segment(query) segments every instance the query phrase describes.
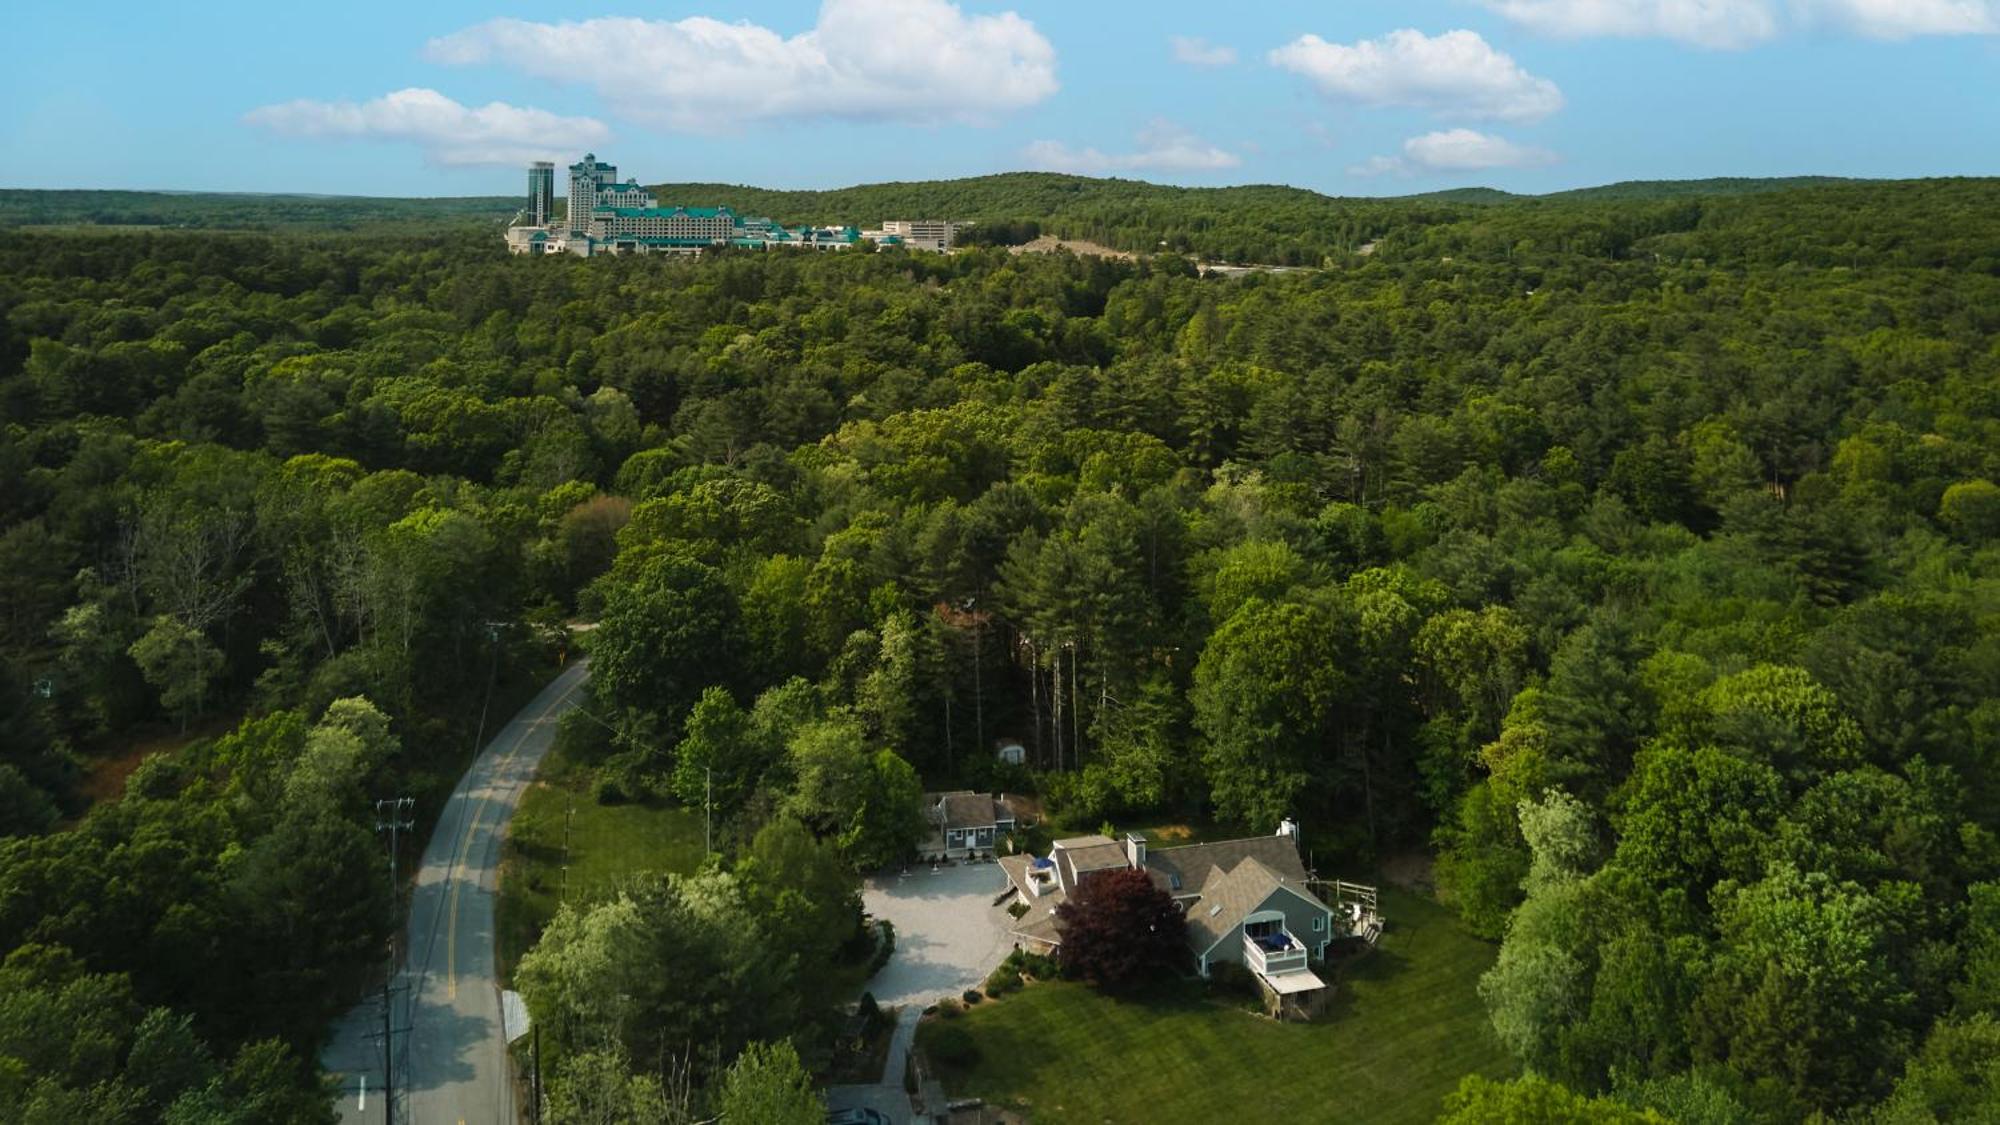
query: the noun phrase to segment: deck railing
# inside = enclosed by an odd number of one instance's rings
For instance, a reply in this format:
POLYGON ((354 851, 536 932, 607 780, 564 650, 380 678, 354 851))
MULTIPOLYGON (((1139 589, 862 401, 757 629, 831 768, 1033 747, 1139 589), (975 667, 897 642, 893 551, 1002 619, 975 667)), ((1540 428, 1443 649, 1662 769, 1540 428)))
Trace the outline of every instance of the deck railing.
POLYGON ((1283 934, 1289 940, 1289 948, 1283 951, 1266 950, 1256 938, 1245 935, 1243 939, 1245 965, 1253 971, 1265 976, 1275 976, 1307 969, 1308 956, 1306 947, 1286 929, 1283 934))

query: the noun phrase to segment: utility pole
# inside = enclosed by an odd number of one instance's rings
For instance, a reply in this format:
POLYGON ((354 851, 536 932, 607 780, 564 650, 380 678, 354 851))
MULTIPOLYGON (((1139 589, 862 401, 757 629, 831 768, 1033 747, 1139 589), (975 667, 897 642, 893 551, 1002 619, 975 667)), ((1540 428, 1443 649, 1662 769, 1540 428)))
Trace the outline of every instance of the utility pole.
POLYGON ((487 621, 485 625, 491 655, 488 683, 485 688, 477 729, 472 745, 468 767, 476 761, 483 741, 493 689, 497 680, 498 644, 501 630, 510 623, 499 621, 487 621))
POLYGON ((532 1027, 533 1038, 531 1046, 532 1064, 531 1094, 532 1098, 532 1111, 531 1120, 534 1125, 541 1125, 542 1117, 542 1081, 539 1045, 539 1023, 532 1027))
POLYGON ((568 794, 565 818, 562 895, 563 901, 567 902, 567 887, 570 864, 570 843, 574 812, 574 792, 568 794))
MULTIPOLYGON (((401 930, 399 909, 393 912, 398 918, 387 943, 387 963, 382 990, 382 1027, 384 1090, 384 1125, 395 1125, 395 1099, 393 1033, 394 1029, 393 984, 397 969, 396 934, 401 930)), ((389 875, 392 903, 400 904, 399 865, 400 831, 414 829, 414 820, 409 815, 414 805, 414 798, 403 797, 376 801, 376 832, 388 831, 389 835, 389 875)))
POLYGON ((704 800, 704 863, 708 856, 713 854, 712 843, 712 767, 705 767, 704 800))

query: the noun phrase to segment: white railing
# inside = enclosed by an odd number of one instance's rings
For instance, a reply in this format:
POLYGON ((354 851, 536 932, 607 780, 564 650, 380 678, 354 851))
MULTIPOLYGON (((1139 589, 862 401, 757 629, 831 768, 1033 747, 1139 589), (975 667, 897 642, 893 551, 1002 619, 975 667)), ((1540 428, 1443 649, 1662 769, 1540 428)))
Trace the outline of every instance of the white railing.
POLYGON ((1246 934, 1243 939, 1245 965, 1253 971, 1265 976, 1275 976, 1307 969, 1308 954, 1305 946, 1287 930, 1283 933, 1289 942, 1289 948, 1283 952, 1267 950, 1255 939, 1246 934))

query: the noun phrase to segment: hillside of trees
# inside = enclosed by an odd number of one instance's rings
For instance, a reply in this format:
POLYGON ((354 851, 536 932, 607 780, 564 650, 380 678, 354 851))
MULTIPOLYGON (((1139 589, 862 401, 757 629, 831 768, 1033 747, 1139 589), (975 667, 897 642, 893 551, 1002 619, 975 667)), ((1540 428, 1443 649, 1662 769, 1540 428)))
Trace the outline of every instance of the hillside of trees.
POLYGON ((391 229, 417 230, 474 225, 499 231, 521 205, 521 197, 390 198, 291 194, 0 189, 0 228, 26 226, 94 226, 242 230, 366 230, 378 233, 391 229))
MULTIPOLYGON (((0 248, 0 1122, 326 1120, 311 1063, 322 1027, 370 978, 393 918, 370 800, 447 792, 477 734, 476 714, 548 672, 568 617, 592 618, 594 752, 627 792, 683 799, 712 779, 724 859, 717 870, 563 913, 522 969, 537 1016, 579 1048, 558 1090, 713 1107, 739 1048, 792 1035, 807 1058, 823 1013, 797 986, 838 951, 800 936, 797 957, 748 979, 657 972, 677 949, 619 935, 668 933, 702 965, 735 966, 732 941, 833 932, 799 904, 846 910, 853 871, 898 858, 920 784, 1032 789, 1068 819, 1196 814, 1255 833, 1297 816, 1324 871, 1423 849, 1465 925, 1500 944, 1482 991, 1500 1039, 1538 1077, 1533 1099, 1643 1107, 1680 1121, 1969 1120, 2000 1108, 2000 182, 1939 180, 1674 199, 1355 203, 1264 189, 1119 201, 1030 176, 960 188, 990 216, 1128 247, 1329 263, 1308 273, 1201 279, 1183 256, 722 252, 695 261, 510 259, 490 233, 15 232, 0 248), (653 988, 637 1006, 591 1008, 606 947, 653 988), (141 741, 164 745, 106 799, 93 783, 141 741), (997 736, 1026 741, 1029 769, 993 764, 997 736)), ((888 215, 931 200, 885 184, 838 205, 888 215)), ((757 196, 721 201, 811 220, 757 196)))

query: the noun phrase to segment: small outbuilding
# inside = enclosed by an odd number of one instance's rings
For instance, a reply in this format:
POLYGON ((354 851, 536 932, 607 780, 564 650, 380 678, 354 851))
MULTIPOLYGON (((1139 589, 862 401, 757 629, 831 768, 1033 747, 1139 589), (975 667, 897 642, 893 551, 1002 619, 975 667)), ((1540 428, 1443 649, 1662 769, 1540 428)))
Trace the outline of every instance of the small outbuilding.
POLYGON ((993 795, 967 791, 928 794, 926 800, 928 816, 938 833, 929 846, 933 853, 955 858, 976 852, 990 852, 999 839, 1016 829, 1017 817, 1005 794, 993 795))

